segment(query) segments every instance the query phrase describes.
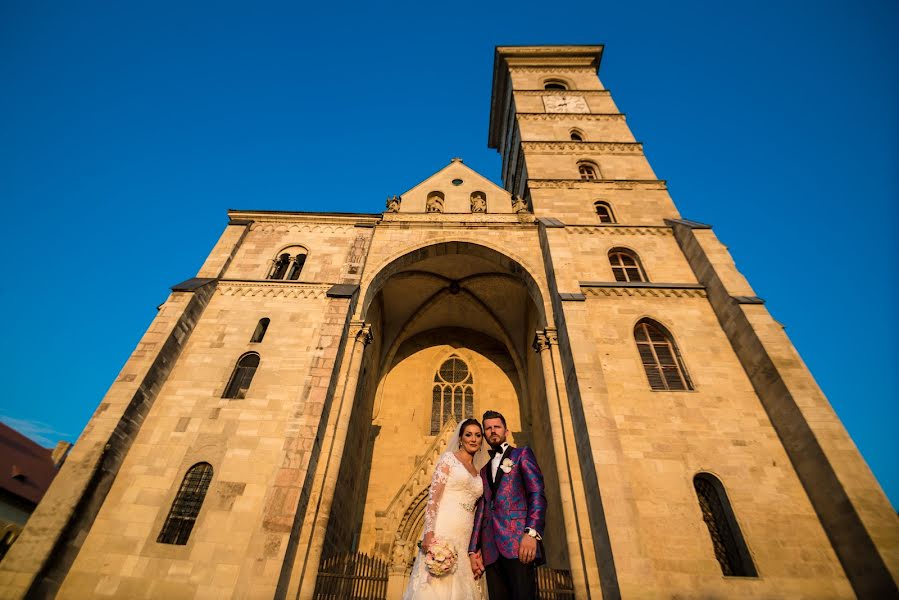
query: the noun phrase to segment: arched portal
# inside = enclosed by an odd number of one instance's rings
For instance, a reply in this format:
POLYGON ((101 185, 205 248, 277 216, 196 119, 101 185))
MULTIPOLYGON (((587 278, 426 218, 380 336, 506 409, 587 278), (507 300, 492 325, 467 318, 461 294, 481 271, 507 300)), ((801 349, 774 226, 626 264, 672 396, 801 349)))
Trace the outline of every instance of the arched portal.
POLYGON ((444 448, 440 443, 450 429, 447 423, 470 411, 478 420, 486 409, 500 410, 506 417, 514 444, 532 446, 544 472, 550 513, 545 537, 548 562, 553 568, 569 568, 558 481, 540 356, 531 349, 536 331, 546 328, 550 309, 539 281, 518 261, 493 248, 469 242, 446 242, 417 248, 388 260, 369 278, 364 279, 356 317, 370 324, 375 338, 364 358, 362 376, 355 400, 321 557, 357 551, 392 561, 394 573, 407 568, 421 529, 420 514, 435 459, 444 448), (450 413, 435 415, 434 410, 445 411, 449 398, 450 413))

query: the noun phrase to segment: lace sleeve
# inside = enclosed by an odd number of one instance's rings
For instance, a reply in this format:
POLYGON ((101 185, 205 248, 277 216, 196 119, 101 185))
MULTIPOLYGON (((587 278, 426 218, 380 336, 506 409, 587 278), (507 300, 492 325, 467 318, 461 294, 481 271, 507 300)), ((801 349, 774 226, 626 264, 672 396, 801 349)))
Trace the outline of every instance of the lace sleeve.
POLYGON ((440 501, 443 495, 449 477, 449 473, 451 462, 448 454, 443 454, 436 465, 429 490, 429 496, 424 515, 424 535, 433 534, 440 501))

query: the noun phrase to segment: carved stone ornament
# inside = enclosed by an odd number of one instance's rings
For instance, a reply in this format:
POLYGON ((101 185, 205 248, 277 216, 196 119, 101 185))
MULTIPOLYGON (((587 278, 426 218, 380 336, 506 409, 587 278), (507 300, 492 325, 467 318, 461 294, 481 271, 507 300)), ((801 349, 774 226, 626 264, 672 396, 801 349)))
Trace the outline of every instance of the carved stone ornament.
POLYGON ((443 197, 435 193, 428 196, 426 206, 426 212, 431 213, 443 213, 443 197))
POLYGON ((511 200, 512 204, 512 208, 514 212, 518 213, 529 212, 527 205, 522 199, 515 195, 513 195, 511 200))
POLYGON ((391 567, 399 571, 404 571, 411 563, 414 556, 413 550, 414 546, 410 541, 397 538, 394 544, 391 560, 391 567))
POLYGON ((483 192, 473 192, 470 197, 471 209, 471 213, 486 213, 487 209, 487 205, 486 196, 483 192))
POLYGON ((533 350, 537 353, 539 353, 549 348, 549 344, 545 334, 546 333, 538 331, 535 336, 532 346, 533 350))
POLYGON ((371 325, 367 324, 360 328, 356 335, 356 340, 360 342, 365 345, 367 345, 373 341, 373 336, 371 332, 371 325))
POLYGON ((395 195, 387 198, 386 203, 386 212, 394 213, 399 211, 402 200, 400 196, 395 195))

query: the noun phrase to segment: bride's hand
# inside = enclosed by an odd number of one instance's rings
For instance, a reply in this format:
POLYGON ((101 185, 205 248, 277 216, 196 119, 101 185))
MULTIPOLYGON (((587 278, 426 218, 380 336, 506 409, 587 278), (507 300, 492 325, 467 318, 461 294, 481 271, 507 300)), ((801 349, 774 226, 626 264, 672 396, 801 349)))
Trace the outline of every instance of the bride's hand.
POLYGON ((433 532, 427 532, 423 538, 421 546, 422 551, 426 554, 429 550, 430 546, 433 542, 434 536, 433 532))

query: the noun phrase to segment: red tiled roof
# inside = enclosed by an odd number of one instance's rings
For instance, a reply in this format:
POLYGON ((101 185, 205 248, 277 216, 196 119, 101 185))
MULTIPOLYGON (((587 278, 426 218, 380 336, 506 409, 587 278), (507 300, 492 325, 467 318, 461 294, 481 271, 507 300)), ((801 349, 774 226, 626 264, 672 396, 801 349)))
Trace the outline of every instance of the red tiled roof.
POLYGON ((0 423, 0 488, 36 504, 42 497, 56 474, 57 470, 51 457, 52 450, 43 447, 5 424, 0 423))

